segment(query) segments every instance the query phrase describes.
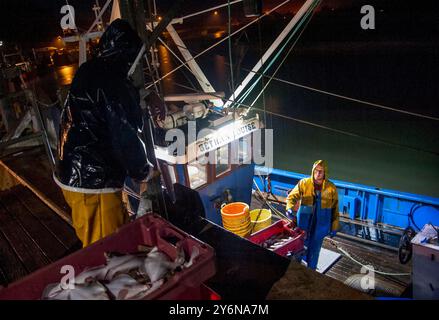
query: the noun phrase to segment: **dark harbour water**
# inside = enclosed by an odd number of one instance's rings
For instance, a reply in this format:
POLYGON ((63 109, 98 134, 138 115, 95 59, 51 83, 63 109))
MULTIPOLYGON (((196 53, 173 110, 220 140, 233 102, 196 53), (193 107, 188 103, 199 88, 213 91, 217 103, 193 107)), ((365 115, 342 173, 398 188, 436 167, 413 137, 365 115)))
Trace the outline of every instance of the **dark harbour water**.
MULTIPOLYGON (((313 92, 273 80, 265 91, 265 107, 267 111, 352 133, 361 137, 354 137, 320 128, 275 115, 265 114, 258 110, 262 118, 266 117, 266 127, 274 129, 274 167, 308 174, 315 159, 324 159, 329 162, 330 178, 388 189, 439 197, 439 122, 379 109, 313 92)), ((383 25, 383 33, 377 31, 371 35, 358 31, 358 19, 348 14, 342 22, 328 24, 328 15, 310 24, 276 76, 282 79, 387 106, 428 115, 439 117, 439 43, 431 33, 437 33, 439 28, 434 21, 435 29, 431 29, 431 19, 420 25, 428 29, 414 32, 410 27, 398 29, 399 20, 394 18, 391 23, 383 25)), ((227 41, 209 54, 196 59, 216 90, 230 94, 230 74, 227 41)), ((240 65, 242 69, 251 69, 258 59, 260 47, 256 39, 244 44, 244 54, 240 65)), ((187 83, 186 77, 196 82, 190 74, 178 72, 164 81, 163 86, 168 93, 185 92, 174 83, 187 83)), ((265 49, 280 29, 288 20, 277 21, 275 26, 261 24, 263 40, 260 46, 265 49)), ((163 47, 159 46, 159 54, 162 59, 161 72, 166 73, 179 64, 163 47)), ((216 40, 192 39, 186 42, 190 50, 197 54, 216 40)), ((58 73, 58 82, 65 81, 71 75, 65 70, 58 73)), ((237 47, 234 43, 233 50, 234 68, 239 61, 237 47)), ((236 84, 247 74, 242 70, 234 75, 236 84)), ((263 109, 262 97, 255 103, 255 108, 263 109)), ((244 102, 250 104, 254 98, 254 93, 244 102)), ((253 28, 248 35, 257 35, 257 29, 253 28)), ((261 84, 254 91, 259 92, 261 84)))
MULTIPOLYGON (((266 90, 265 106, 268 111, 355 134, 363 137, 354 137, 305 124, 279 116, 267 114, 267 127, 274 129, 274 167, 307 174, 316 159, 328 160, 331 178, 378 187, 439 197, 439 155, 438 125, 436 121, 420 119, 343 100, 302 89, 277 81, 272 81, 266 90)), ((437 104, 439 92, 437 85, 437 56, 429 53, 409 52, 396 48, 383 49, 372 46, 359 56, 354 52, 327 52, 323 49, 307 50, 291 56, 276 76, 282 79, 396 108, 438 116, 437 104)), ((212 81, 216 90, 228 90, 221 83, 212 81)), ((228 61, 221 54, 214 61, 228 61)), ((263 109, 262 98, 254 106, 263 109)), ((250 97, 245 103, 251 103, 254 98, 250 97)))
MULTIPOLYGON (((315 159, 325 159, 329 162, 330 178, 383 188, 439 197, 439 130, 438 121, 422 119, 324 95, 273 80, 265 91, 265 107, 268 111, 355 134, 363 137, 354 137, 305 124, 275 115, 266 114, 267 127, 274 129, 274 167, 308 174, 315 159)), ((438 38, 439 24, 432 11, 418 12, 398 2, 400 6, 384 8, 377 20, 377 30, 370 32, 362 31, 359 27, 358 13, 360 6, 334 16, 327 14, 317 14, 275 77, 301 84, 398 109, 439 117, 439 43, 438 38)), ((230 77, 228 47, 226 42, 209 55, 200 57, 198 62, 217 91, 226 91, 230 97, 230 77)), ((288 21, 278 16, 260 25, 263 42, 259 44, 257 27, 248 33, 255 38, 247 43, 248 47, 239 67, 250 70, 260 57, 260 48, 266 49, 278 32, 288 21)), ((211 43, 192 41, 187 45, 195 53, 200 52, 211 43)), ((232 47, 234 67, 240 62, 237 45, 233 43, 232 47)), ((244 103, 250 104, 263 85, 259 85, 244 103)), ((235 82, 239 83, 247 73, 242 69, 238 78, 235 72, 235 82)), ((261 97, 254 108, 264 109, 261 97)), ((276 64, 267 72, 270 76, 276 68, 276 64)), ((259 112, 263 119, 265 113, 259 112)))

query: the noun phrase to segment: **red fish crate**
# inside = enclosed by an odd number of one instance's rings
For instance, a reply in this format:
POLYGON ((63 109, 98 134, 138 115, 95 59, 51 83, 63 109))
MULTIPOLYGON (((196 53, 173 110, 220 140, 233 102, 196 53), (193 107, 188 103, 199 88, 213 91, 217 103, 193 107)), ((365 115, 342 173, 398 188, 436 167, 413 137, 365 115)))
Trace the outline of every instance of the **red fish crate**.
POLYGON ((187 258, 190 256, 194 247, 200 252, 193 265, 174 274, 158 289, 148 295, 145 299, 160 299, 165 300, 182 299, 209 299, 211 295, 205 293, 211 291, 202 284, 216 273, 214 249, 210 246, 177 228, 164 219, 157 215, 148 215, 122 227, 112 235, 98 241, 89 246, 51 264, 0 290, 0 299, 11 299, 18 300, 22 299, 31 300, 41 299, 43 291, 48 284, 59 282, 66 275, 60 273, 62 266, 73 266, 76 276, 86 268, 102 265, 106 263, 104 252, 116 252, 128 254, 138 251, 138 245, 156 246, 172 260, 176 259, 178 252, 177 245, 182 247, 187 258))
POLYGON ((305 232, 298 228, 291 228, 291 222, 284 220, 280 220, 268 227, 257 232, 250 236, 249 240, 252 242, 261 246, 265 243, 271 239, 277 239, 287 238, 291 237, 291 239, 283 242, 280 246, 272 250, 274 252, 282 256, 286 256, 291 253, 292 255, 297 254, 303 252, 304 248, 305 232))

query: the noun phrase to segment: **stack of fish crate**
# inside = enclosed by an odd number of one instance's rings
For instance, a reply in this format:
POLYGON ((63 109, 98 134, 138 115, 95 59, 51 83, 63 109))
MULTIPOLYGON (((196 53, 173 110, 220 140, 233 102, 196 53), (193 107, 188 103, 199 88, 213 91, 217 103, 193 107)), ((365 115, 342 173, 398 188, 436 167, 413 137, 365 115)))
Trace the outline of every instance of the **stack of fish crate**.
POLYGON ((202 284, 216 273, 215 262, 215 254, 213 248, 184 232, 157 215, 148 215, 124 226, 112 235, 94 243, 87 247, 51 264, 0 290, 0 299, 24 299, 28 300, 41 299, 46 288, 49 284, 58 283, 67 276, 68 270, 73 270, 75 274, 79 274, 85 270, 106 264, 105 252, 116 252, 122 254, 129 254, 138 251, 139 246, 150 247, 155 247, 169 257, 169 261, 175 261, 183 249, 185 257, 191 257, 196 251, 196 257, 190 265, 175 272, 157 289, 147 295, 144 299, 162 299, 166 300, 179 299, 219 299, 217 295, 202 284))

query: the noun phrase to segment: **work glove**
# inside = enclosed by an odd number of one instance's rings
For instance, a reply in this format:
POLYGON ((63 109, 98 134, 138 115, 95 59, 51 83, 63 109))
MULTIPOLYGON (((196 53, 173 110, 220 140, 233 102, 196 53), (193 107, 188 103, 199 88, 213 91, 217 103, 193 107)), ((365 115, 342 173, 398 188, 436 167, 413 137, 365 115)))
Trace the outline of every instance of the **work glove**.
POLYGON ((152 212, 153 207, 151 198, 150 197, 147 192, 143 192, 140 196, 139 204, 138 209, 136 213, 136 218, 139 218, 148 213, 152 212))
MULTIPOLYGON (((160 190, 156 190, 152 189, 150 184, 150 188, 145 191, 141 191, 138 210, 137 210, 136 214, 136 218, 139 218, 148 213, 151 213, 153 209, 153 199, 159 195, 160 190)), ((147 177, 143 183, 147 183, 149 181, 153 179, 159 179, 160 177, 160 171, 155 169, 151 169, 147 177)))
POLYGON ((293 227, 296 227, 297 225, 297 219, 292 209, 288 209, 286 212, 286 216, 293 221, 292 222, 293 227))

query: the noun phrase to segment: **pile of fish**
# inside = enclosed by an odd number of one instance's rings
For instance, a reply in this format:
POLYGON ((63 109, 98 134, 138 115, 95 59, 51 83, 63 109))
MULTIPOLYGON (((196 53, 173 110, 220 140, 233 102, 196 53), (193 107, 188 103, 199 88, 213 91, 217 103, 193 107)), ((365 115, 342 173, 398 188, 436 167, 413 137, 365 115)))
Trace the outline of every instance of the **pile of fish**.
POLYGON ((158 289, 171 277, 177 272, 190 267, 199 255, 199 249, 194 246, 187 262, 183 249, 178 249, 178 254, 175 260, 173 261, 156 247, 139 246, 139 252, 132 254, 126 254, 122 255, 113 253, 105 253, 106 261, 105 265, 90 268, 86 269, 81 273, 75 277, 73 283, 65 284, 58 283, 50 284, 45 288, 42 298, 54 300, 105 300, 142 299, 158 289))
POLYGON ((294 238, 286 231, 283 232, 278 234, 276 234, 267 239, 259 245, 263 246, 262 247, 273 251, 283 246, 288 242, 294 238))

